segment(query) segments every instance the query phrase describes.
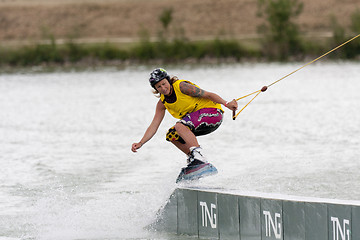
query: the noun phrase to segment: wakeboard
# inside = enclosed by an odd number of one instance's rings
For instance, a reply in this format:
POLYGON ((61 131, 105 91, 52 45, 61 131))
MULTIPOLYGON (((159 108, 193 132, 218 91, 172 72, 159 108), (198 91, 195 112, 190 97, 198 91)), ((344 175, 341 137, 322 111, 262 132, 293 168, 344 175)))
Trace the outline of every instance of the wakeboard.
POLYGON ((200 164, 194 165, 190 165, 186 167, 182 168, 182 169, 176 181, 176 183, 178 183, 188 181, 192 181, 197 180, 204 177, 214 175, 218 173, 218 172, 215 166, 214 166, 210 163, 202 163, 200 164))

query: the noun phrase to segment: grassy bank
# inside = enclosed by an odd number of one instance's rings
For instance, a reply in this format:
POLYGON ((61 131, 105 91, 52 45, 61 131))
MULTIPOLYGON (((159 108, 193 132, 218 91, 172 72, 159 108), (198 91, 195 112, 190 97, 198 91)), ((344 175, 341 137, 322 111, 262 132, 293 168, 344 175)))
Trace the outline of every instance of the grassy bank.
MULTIPOLYGON (((75 43, 70 40, 64 44, 59 44, 53 39, 50 44, 40 44, 11 48, 0 48, 0 65, 5 66, 15 66, 58 65, 82 63, 89 64, 104 64, 115 61, 122 62, 127 62, 147 63, 155 61, 162 63, 179 63, 184 61, 203 62, 211 59, 218 62, 226 61, 239 62, 246 60, 261 61, 280 61, 285 59, 276 56, 273 52, 269 51, 272 47, 270 43, 265 46, 269 49, 263 50, 260 39, 250 45, 237 40, 224 40, 216 39, 208 41, 200 41, 194 42, 176 39, 169 41, 164 40, 153 42, 145 40, 125 48, 116 44, 107 43, 91 44, 85 44, 75 43)), ((290 59, 301 60, 305 58, 312 58, 320 55, 340 44, 340 43, 347 38, 343 37, 335 41, 331 39, 320 41, 302 41, 301 46, 296 53, 290 54, 286 60, 290 59)), ((358 59, 360 56, 360 38, 348 44, 329 56, 334 59, 358 59)))
POLYGON ((0 52, 1 56, 0 61, 0 65, 19 66, 28 66, 46 64, 63 64, 83 62, 91 62, 104 63, 115 60, 120 61, 129 61, 145 63, 151 61, 161 61, 174 63, 188 59, 192 59, 199 62, 205 59, 234 59, 234 61, 238 61, 245 57, 257 57, 260 53, 258 50, 246 49, 238 42, 234 40, 220 40, 216 39, 212 41, 191 42, 183 40, 163 41, 154 42, 146 41, 142 41, 129 47, 125 48, 116 44, 107 43, 91 44, 81 44, 70 41, 64 44, 56 44, 56 40, 52 40, 51 44, 39 44, 8 49, 0 48, 0 52))
MULTIPOLYGON (((245 60, 260 61, 281 61, 296 60, 300 61, 306 58, 315 58, 338 46, 354 36, 360 33, 360 10, 356 9, 350 16, 351 20, 350 29, 346 29, 340 25, 335 17, 331 18, 332 36, 321 41, 314 38, 306 38, 301 32, 296 20, 302 12, 304 5, 300 0, 258 0, 258 14, 266 21, 258 27, 259 38, 246 43, 246 41, 221 37, 212 40, 194 41, 188 40, 184 30, 173 23, 174 8, 166 8, 159 12, 158 19, 161 26, 158 30, 156 41, 151 40, 149 29, 143 28, 139 31, 140 41, 121 45, 112 43, 86 44, 70 39, 64 44, 57 43, 54 35, 48 33, 44 35, 49 39, 48 44, 37 44, 10 48, 0 47, 0 65, 14 67, 21 66, 82 64, 86 65, 97 64, 106 64, 110 62, 124 62, 147 63, 151 62, 166 63, 181 63, 185 61, 198 62, 212 61, 221 62, 227 61, 238 62, 245 60), (177 27, 175 32, 171 31, 171 27, 177 27)), ((329 56, 334 59, 360 59, 360 36, 329 56)))

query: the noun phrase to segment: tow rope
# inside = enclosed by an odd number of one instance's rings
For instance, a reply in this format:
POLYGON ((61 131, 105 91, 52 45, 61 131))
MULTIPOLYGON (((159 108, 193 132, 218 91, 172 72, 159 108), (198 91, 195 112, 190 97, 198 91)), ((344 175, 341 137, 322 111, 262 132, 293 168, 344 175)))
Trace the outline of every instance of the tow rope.
POLYGON ((334 51, 345 45, 354 40, 360 36, 360 34, 358 34, 358 35, 352 38, 336 47, 326 53, 315 59, 307 63, 301 67, 288 74, 281 78, 266 86, 264 86, 259 90, 252 93, 246 95, 234 100, 238 101, 251 95, 256 94, 237 114, 233 110, 233 120, 235 120, 240 113, 262 92, 265 92, 268 88, 279 82, 289 76, 300 70, 313 63, 317 61, 334 51))

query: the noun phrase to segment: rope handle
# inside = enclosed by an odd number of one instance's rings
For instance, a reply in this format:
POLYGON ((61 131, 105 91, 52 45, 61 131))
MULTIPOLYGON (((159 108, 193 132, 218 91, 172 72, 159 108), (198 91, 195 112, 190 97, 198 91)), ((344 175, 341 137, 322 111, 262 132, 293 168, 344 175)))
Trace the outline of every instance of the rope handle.
POLYGON ((238 115, 255 99, 261 92, 265 92, 268 88, 267 86, 263 86, 261 89, 261 90, 256 91, 243 97, 236 99, 236 101, 240 100, 241 99, 254 94, 257 93, 241 110, 240 110, 236 115, 234 110, 233 112, 233 120, 235 120, 238 115))
MULTIPOLYGON (((241 113, 240 112, 244 110, 246 106, 248 106, 250 103, 257 95, 256 95, 252 100, 236 114, 236 112, 237 111, 233 110, 232 117, 233 120, 236 120, 237 116, 241 113)), ((242 99, 252 95, 259 92, 261 90, 259 90, 244 96, 234 100, 238 101, 242 99)))

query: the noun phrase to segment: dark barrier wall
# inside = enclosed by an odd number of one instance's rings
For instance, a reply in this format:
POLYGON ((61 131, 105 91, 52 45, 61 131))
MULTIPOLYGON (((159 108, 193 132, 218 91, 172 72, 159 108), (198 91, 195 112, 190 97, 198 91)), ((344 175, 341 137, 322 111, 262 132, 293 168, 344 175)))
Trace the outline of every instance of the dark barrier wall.
POLYGON ((229 239, 252 240, 276 239, 285 240, 360 240, 360 206, 359 202, 327 200, 286 199, 286 198, 273 199, 269 197, 253 196, 245 196, 217 191, 207 191, 199 189, 183 188, 178 188, 173 193, 164 207, 159 211, 157 222, 151 227, 180 235, 188 235, 206 239, 229 239))

